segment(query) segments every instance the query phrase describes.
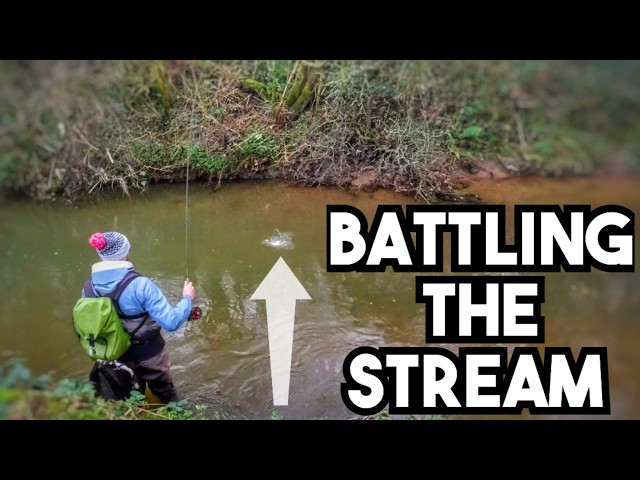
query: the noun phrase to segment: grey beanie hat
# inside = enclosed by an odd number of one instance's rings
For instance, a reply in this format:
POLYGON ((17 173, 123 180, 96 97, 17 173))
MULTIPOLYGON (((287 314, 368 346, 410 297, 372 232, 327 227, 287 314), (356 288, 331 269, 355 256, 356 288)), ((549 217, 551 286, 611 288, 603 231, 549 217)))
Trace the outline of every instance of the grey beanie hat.
POLYGON ((112 261, 124 259, 128 254, 130 249, 130 242, 126 236, 117 232, 111 232, 99 233, 99 232, 92 235, 89 240, 89 244, 94 248, 95 248, 98 254, 103 261, 112 261))

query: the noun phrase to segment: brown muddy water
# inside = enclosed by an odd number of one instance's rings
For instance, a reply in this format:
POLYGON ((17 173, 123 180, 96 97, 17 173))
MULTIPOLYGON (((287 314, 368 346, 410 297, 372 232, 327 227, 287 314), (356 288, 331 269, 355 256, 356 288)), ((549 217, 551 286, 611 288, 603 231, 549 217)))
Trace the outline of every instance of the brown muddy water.
MULTIPOLYGON (((0 203, 0 361, 20 356, 35 375, 50 374, 54 379, 87 377, 91 367, 72 331, 70 312, 97 256, 86 241, 93 231, 117 230, 127 234, 132 243, 131 258, 137 270, 156 281, 172 301, 178 301, 187 269, 196 286, 203 317, 174 333, 165 333, 172 361, 172 371, 179 391, 194 404, 205 404, 225 418, 268 419, 275 409, 288 419, 347 419, 357 417, 344 406, 340 394, 343 359, 357 346, 424 346, 425 305, 415 302, 415 273, 327 273, 326 268, 326 205, 351 204, 372 218, 378 205, 419 203, 409 198, 388 192, 350 194, 342 190, 293 188, 278 182, 229 184, 215 193, 203 186, 190 184, 188 245, 185 249, 185 191, 182 185, 155 185, 148 193, 124 197, 116 193, 84 205, 38 204, 25 200, 0 203), (249 300, 261 281, 281 255, 313 299, 297 302, 290 386, 289 405, 274 407, 272 398, 265 302, 249 300)), ((582 346, 607 346, 612 414, 605 418, 640 419, 640 277, 638 273, 608 273, 595 270, 589 273, 539 273, 546 276, 545 302, 542 306, 546 331, 546 346, 570 346, 576 355, 582 346)), ((486 204, 505 204, 509 213, 513 204, 618 204, 640 212, 640 178, 588 178, 564 180, 535 178, 478 181, 468 190, 479 195, 486 204)), ((526 414, 514 418, 550 418, 526 414)), ((445 245, 445 275, 449 250, 445 245)), ((433 345, 457 350, 457 345, 433 345)), ((508 242, 513 237, 507 224, 508 242)))

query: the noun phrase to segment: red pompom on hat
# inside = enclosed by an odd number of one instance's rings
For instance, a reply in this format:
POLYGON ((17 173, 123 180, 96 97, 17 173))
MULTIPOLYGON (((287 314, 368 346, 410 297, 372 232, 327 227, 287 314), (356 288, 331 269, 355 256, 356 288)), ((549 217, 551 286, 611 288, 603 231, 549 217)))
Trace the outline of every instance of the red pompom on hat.
POLYGON ((107 245, 107 242, 105 237, 103 233, 98 232, 91 235, 89 239, 89 243, 94 249, 99 250, 103 248, 107 245))

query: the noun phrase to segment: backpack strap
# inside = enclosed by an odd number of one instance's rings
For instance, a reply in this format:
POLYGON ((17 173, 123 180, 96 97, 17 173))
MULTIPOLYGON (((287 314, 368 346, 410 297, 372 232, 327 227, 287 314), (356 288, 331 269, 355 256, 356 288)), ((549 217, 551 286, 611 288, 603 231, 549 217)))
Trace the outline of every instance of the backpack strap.
POLYGON ((87 298, 94 297, 98 296, 94 290, 93 287, 92 282, 91 280, 87 280, 84 284, 83 289, 84 296, 87 298))
POLYGON ((128 285, 136 278, 140 276, 140 274, 132 270, 127 273, 123 278, 118 285, 115 290, 105 295, 107 297, 111 298, 114 304, 114 306, 120 318, 125 319, 132 319, 137 318, 141 316, 141 314, 130 315, 126 315, 121 311, 119 303, 120 298, 123 292, 128 285))
MULTIPOLYGON (((119 301, 122 294, 126 287, 136 278, 141 276, 138 272, 131 270, 123 278, 114 291, 103 296, 105 296, 111 299, 118 315, 122 319, 131 319, 140 318, 142 314, 125 315, 120 308, 119 301)), ((85 297, 94 297, 98 296, 93 288, 91 280, 85 281, 84 288, 83 288, 85 297)), ((144 317, 140 323, 130 334, 132 338, 144 325, 149 317, 148 313, 144 313, 144 317)))

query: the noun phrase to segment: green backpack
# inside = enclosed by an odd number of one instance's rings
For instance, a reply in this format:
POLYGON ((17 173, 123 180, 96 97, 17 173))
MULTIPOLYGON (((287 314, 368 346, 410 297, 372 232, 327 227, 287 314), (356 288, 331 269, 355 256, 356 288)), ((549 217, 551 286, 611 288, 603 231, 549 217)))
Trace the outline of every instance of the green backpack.
POLYGON ((72 316, 74 329, 80 341, 82 347, 91 359, 107 361, 119 359, 131 346, 131 338, 144 324, 148 318, 147 314, 134 331, 130 334, 125 330, 121 319, 139 318, 142 314, 130 315, 124 315, 119 309, 119 298, 126 287, 134 279, 141 275, 131 270, 123 279, 115 290, 106 296, 96 296, 90 280, 84 283, 84 297, 79 299, 74 306, 72 316))

